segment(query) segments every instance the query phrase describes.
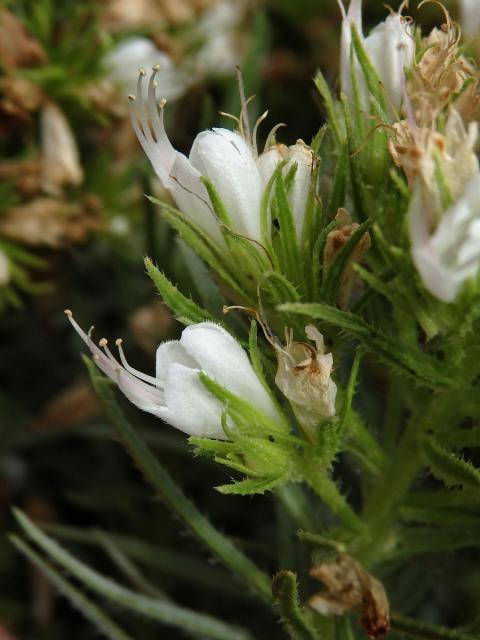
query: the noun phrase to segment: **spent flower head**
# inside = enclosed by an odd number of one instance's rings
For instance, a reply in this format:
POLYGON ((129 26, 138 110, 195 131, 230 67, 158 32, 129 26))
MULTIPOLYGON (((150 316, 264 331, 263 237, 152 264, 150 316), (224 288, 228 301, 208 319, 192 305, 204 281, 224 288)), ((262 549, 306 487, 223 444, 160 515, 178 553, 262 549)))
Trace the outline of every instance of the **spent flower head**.
POLYGON ((327 419, 335 416, 335 403, 337 388, 331 377, 333 366, 333 355, 326 352, 323 336, 314 326, 310 325, 305 328, 306 335, 314 344, 293 341, 292 336, 289 335, 285 346, 275 345, 278 366, 275 381, 278 387, 289 401, 300 424, 306 431, 311 433, 322 419, 327 419))

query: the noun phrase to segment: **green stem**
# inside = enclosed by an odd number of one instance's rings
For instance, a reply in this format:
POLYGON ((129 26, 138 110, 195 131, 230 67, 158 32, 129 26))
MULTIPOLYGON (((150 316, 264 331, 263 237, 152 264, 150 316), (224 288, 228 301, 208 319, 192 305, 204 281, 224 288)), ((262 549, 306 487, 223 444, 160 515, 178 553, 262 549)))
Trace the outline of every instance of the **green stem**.
POLYGON ((323 501, 327 504, 334 514, 338 516, 344 526, 349 529, 358 533, 364 531, 364 526, 360 518, 355 512, 339 489, 336 483, 327 475, 323 469, 319 469, 317 465, 306 465, 300 472, 304 479, 323 501))
POLYGON ((461 633, 455 630, 435 625, 420 622, 400 615, 395 613, 392 617, 391 625, 393 629, 409 636, 422 640, 474 640, 474 638, 461 633))
POLYGON ((437 429, 439 425, 448 421, 452 408, 455 404, 450 393, 432 396, 429 402, 423 411, 413 415, 409 421, 397 448, 392 454, 393 459, 389 469, 383 481, 377 483, 371 492, 364 508, 363 515, 365 524, 369 533, 369 540, 361 542, 356 554, 359 559, 367 565, 379 559, 391 528, 397 517, 397 512, 417 473, 422 464, 422 455, 417 439, 428 429, 437 429))

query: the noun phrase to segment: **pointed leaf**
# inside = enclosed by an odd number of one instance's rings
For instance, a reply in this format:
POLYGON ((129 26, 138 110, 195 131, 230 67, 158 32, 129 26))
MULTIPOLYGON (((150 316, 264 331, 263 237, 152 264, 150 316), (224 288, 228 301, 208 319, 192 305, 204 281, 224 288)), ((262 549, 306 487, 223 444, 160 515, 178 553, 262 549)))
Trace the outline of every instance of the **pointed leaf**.
POLYGON ((161 465, 125 418, 117 404, 111 387, 107 379, 99 374, 95 366, 91 361, 86 361, 94 388, 101 400, 107 415, 116 428, 123 443, 132 458, 160 497, 170 509, 180 517, 183 522, 211 552, 215 554, 226 566, 245 581, 261 599, 270 601, 269 578, 227 538, 216 529, 205 516, 203 516, 173 480, 169 474, 161 465))
POLYGON ((480 470, 459 456, 452 453, 443 447, 431 436, 424 436, 421 440, 421 445, 426 461, 432 472, 435 476, 449 486, 459 485, 480 491, 480 470))

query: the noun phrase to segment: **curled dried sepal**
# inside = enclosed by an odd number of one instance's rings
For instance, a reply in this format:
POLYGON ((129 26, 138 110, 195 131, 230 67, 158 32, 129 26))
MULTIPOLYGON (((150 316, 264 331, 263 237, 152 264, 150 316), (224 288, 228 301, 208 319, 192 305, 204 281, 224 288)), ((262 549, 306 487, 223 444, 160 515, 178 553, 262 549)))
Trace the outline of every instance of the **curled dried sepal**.
MULTIPOLYGON (((329 233, 327 237, 324 250, 323 263, 325 273, 329 270, 333 263, 338 253, 347 243, 355 232, 359 227, 358 223, 353 223, 350 215, 345 209, 341 208, 338 211, 335 219, 337 223, 337 228, 329 233)), ((338 306, 343 309, 347 308, 351 297, 356 278, 357 277, 353 267, 354 264, 360 263, 364 255, 369 249, 371 245, 370 233, 366 232, 353 249, 349 256, 338 284, 338 289, 336 293, 336 302, 338 306)))
POLYGON ((328 589, 315 595, 309 601, 309 605, 324 616, 343 615, 353 610, 360 612, 362 625, 370 638, 377 638, 385 636, 390 628, 390 608, 388 598, 382 583, 367 572, 357 560, 347 554, 341 554, 333 561, 311 568, 310 575, 314 578, 320 580, 328 589))
POLYGON ((285 347, 275 345, 278 367, 275 381, 277 385, 290 402, 299 422, 307 431, 311 431, 323 419, 330 418, 335 415, 335 401, 337 388, 331 377, 333 365, 333 357, 331 353, 326 353, 323 336, 314 326, 308 325, 305 330, 307 337, 315 343, 315 347, 308 343, 296 342, 289 339, 285 347))

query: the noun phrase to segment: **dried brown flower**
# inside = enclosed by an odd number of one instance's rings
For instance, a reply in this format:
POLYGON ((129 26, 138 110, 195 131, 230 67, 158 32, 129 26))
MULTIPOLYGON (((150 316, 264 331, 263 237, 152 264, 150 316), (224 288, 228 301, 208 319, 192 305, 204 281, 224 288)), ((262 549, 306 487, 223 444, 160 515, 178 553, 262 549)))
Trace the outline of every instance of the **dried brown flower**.
POLYGON ((357 560, 347 554, 341 554, 333 561, 312 568, 310 572, 311 576, 321 581, 328 589, 315 595, 308 601, 310 606, 325 616, 343 615, 353 610, 360 612, 362 625, 370 638, 379 638, 385 636, 390 628, 390 608, 388 598, 382 583, 367 572, 357 560))
POLYGON ((30 246, 48 246, 56 248, 86 240, 91 231, 102 228, 103 224, 100 204, 95 197, 91 196, 82 203, 68 203, 64 201, 46 197, 39 197, 27 203, 13 207, 0 218, 0 232, 7 237, 30 246))

